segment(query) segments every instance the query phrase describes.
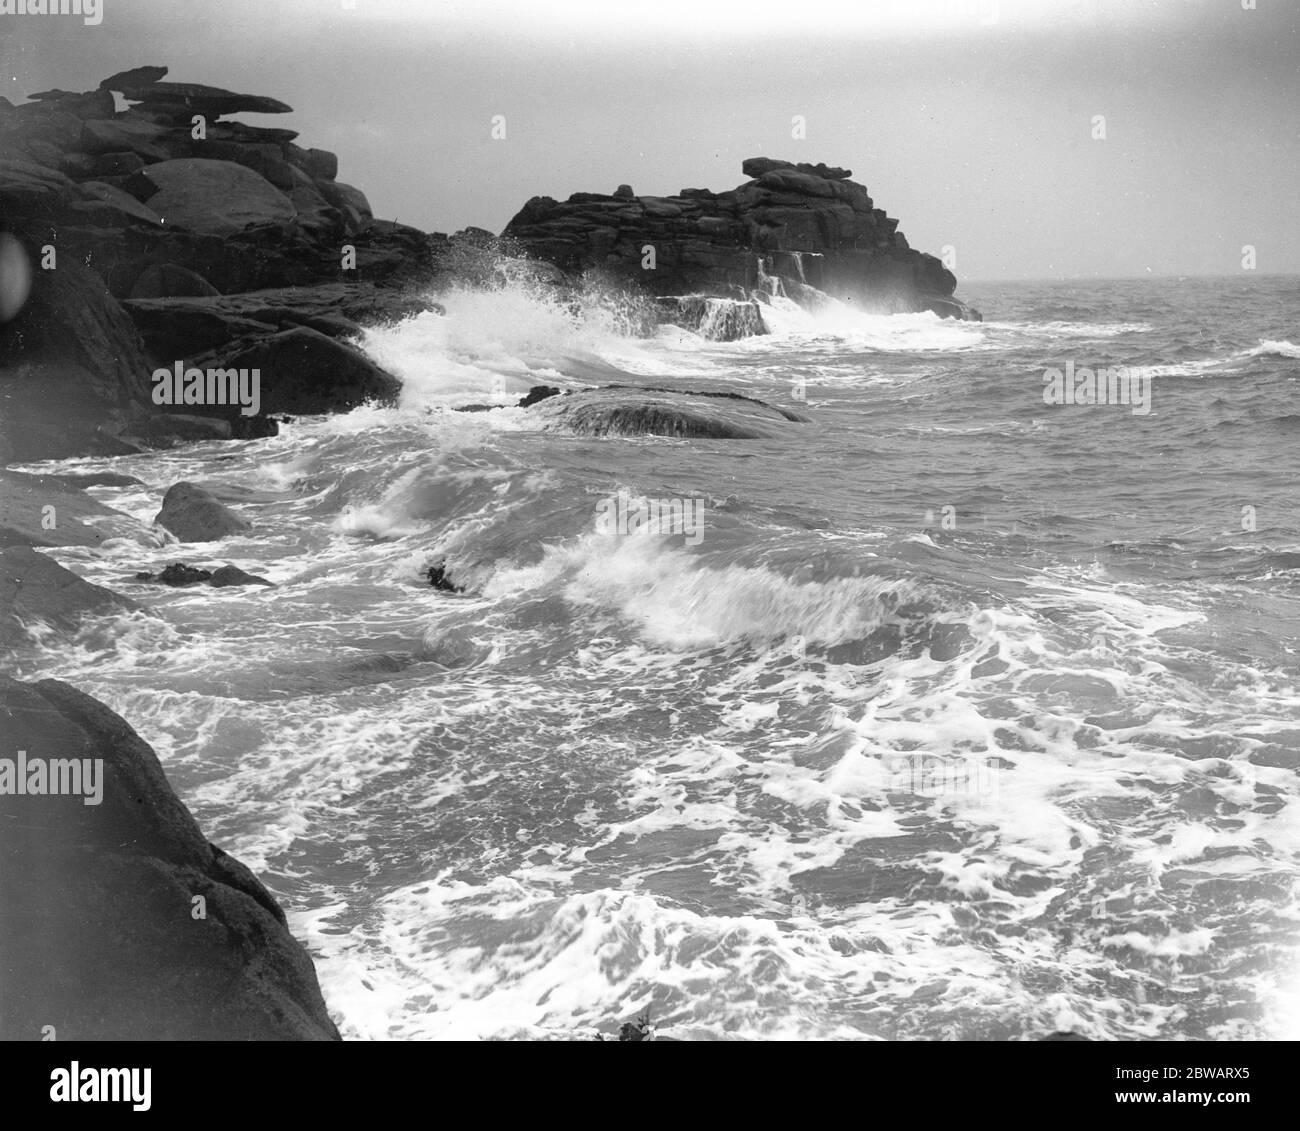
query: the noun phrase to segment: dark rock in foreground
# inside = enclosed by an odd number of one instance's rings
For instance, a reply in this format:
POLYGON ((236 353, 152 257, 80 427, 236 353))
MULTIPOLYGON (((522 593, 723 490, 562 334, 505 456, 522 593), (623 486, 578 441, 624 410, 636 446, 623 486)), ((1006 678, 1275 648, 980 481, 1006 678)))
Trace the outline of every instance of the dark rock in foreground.
POLYGON ((0 998, 0 1040, 338 1040, 308 955, 287 929, 285 915, 273 897, 246 867, 209 842, 171 787, 153 750, 115 712, 66 684, 51 679, 27 685, 0 675, 0 731, 5 737, 5 759, 23 749, 27 761, 73 760, 83 770, 81 795, 0 795, 0 948, 5 992, 0 998), (99 804, 84 804, 93 797, 92 782, 98 782, 99 804))
MULTIPOLYGON (((16 546, 0 550, 0 648, 16 648, 27 639, 27 629, 40 623, 66 633, 75 632, 86 616, 138 610, 139 606, 128 599, 84 580, 52 559, 27 547, 16 546)), ((0 749, 0 757, 9 757, 9 752, 0 749)))
POLYGON ((203 488, 188 482, 173 484, 165 494, 161 510, 154 520, 183 542, 200 542, 213 541, 250 529, 251 524, 238 516, 203 488))

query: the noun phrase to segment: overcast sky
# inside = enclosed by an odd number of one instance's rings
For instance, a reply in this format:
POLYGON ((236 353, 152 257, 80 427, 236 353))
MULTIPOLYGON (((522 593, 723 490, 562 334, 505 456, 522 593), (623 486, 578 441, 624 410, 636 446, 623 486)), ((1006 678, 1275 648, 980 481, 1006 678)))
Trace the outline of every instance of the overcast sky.
POLYGON ((640 194, 669 194, 686 187, 730 188, 742 182, 741 161, 754 154, 848 166, 919 249, 955 248, 958 279, 1238 273, 1244 244, 1256 247, 1259 272, 1300 272, 1300 48, 1297 0, 1173 0, 567 0, 102 0, 102 21, 91 27, 75 16, 0 15, 0 77, 12 102, 49 87, 86 90, 113 71, 143 64, 169 65, 169 78, 277 97, 295 107, 293 115, 243 115, 244 121, 299 129, 299 143, 338 152, 341 178, 363 189, 378 216, 448 233, 471 224, 498 232, 530 196, 611 190, 626 181, 640 194), (505 139, 491 138, 495 115, 505 116, 505 139), (792 138, 794 116, 806 120, 806 139, 792 138), (1093 139, 1097 114, 1105 117, 1105 140, 1093 139))

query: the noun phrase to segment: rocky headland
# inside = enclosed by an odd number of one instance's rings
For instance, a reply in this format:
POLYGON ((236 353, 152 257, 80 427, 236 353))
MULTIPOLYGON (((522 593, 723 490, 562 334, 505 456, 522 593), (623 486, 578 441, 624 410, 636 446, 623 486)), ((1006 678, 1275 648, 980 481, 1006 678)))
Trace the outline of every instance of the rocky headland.
POLYGON ((851 170, 758 157, 744 161, 741 172, 751 180, 726 193, 687 188, 672 196, 638 196, 625 184, 609 195, 580 191, 561 203, 545 196, 531 199, 502 233, 534 256, 569 272, 597 271, 629 284, 643 287, 659 298, 665 318, 726 340, 764 331, 761 304, 778 295, 815 309, 828 296, 877 314, 932 311, 943 317, 980 320, 980 314, 954 298, 956 277, 933 255, 912 249, 894 219, 876 206, 866 187, 850 179, 851 170))
POLYGON ((90 92, 43 91, 18 107, 0 97, 0 368, 0 464, 77 455, 122 454, 177 442, 274 434, 276 413, 331 411, 394 398, 400 384, 349 343, 362 323, 398 318, 428 307, 414 292, 434 274, 436 254, 451 241, 374 217, 362 191, 337 179, 338 159, 326 150, 300 147, 295 130, 247 125, 231 115, 289 113, 277 99, 164 80, 166 67, 145 66, 111 76, 90 92), (198 369, 259 368, 262 386, 258 415, 248 415, 232 404, 156 402, 151 373, 178 363, 198 369))

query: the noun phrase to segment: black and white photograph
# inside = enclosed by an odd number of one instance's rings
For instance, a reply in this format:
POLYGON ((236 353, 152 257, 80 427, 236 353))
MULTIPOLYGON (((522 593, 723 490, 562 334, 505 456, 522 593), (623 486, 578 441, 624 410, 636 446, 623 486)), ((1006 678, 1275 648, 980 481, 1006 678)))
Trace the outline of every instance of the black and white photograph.
POLYGON ((114 1045, 255 1042, 863 1042, 894 1046, 1083 1042, 1127 1048, 1097 1082, 1109 1107, 1245 1107, 1254 1052, 1300 1038, 1300 12, 1291 0, 227 0, 0 0, 0 1039, 39 1044, 54 1066, 22 1084, 43 1103, 148 1111, 164 1071, 114 1045))

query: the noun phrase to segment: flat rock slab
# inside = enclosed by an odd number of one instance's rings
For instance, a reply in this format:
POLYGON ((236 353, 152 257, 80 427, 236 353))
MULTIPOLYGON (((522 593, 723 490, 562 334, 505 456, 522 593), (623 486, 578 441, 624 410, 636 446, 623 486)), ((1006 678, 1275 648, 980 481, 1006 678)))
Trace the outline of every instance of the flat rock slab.
POLYGON ((215 116, 245 112, 262 113, 291 113, 293 108, 278 100, 265 96, 242 94, 202 84, 155 81, 119 89, 127 100, 143 102, 146 108, 153 104, 179 105, 197 112, 215 116))
POLYGON ((545 399, 532 410, 552 419, 556 428, 585 435, 604 436, 662 435, 676 438, 717 439, 760 439, 781 435, 792 422, 806 422, 807 418, 798 413, 736 394, 723 394, 625 386, 608 386, 545 399))
POLYGON ((0 548, 16 546, 95 546, 110 538, 138 530, 138 525, 131 517, 102 504, 59 476, 51 475, 34 475, 0 469, 0 548), (45 507, 53 507, 53 513, 47 512, 45 507))

